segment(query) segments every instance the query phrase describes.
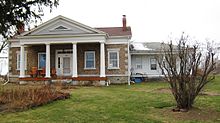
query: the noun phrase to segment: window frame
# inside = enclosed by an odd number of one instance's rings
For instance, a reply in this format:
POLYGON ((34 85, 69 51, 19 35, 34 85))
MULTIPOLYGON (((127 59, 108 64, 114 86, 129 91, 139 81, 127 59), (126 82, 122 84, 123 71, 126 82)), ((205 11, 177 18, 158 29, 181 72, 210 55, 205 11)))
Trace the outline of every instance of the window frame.
MULTIPOLYGON (((16 70, 20 70, 20 51, 16 51, 16 70), (18 60, 19 58, 19 62, 18 60)), ((27 51, 25 51, 25 57, 24 55, 25 61, 25 70, 27 70, 27 51)))
POLYGON ((119 49, 108 49, 108 69, 120 69, 119 65, 120 66, 119 64, 120 62, 119 55, 119 49), (116 67, 110 66, 110 53, 117 53, 117 66, 116 67))
POLYGON ((88 70, 91 69, 96 69, 95 62, 96 64, 95 60, 96 61, 95 55, 95 51, 85 51, 84 54, 84 69, 88 70), (89 68, 88 69, 86 62, 87 64, 86 60, 87 62, 87 56, 86 58, 87 53, 93 53, 94 58, 93 63, 93 67, 89 68))
POLYGON ((150 58, 150 70, 154 70, 152 71, 157 70, 157 59, 155 58, 150 58), (156 65, 156 68, 154 69, 152 69, 152 65, 156 65), (155 63, 152 63, 152 60, 155 60, 155 63))
MULTIPOLYGON (((45 54, 46 56, 46 52, 39 52, 38 55, 38 70, 42 70, 42 68, 39 68, 39 64, 40 65, 39 63, 40 59, 39 61, 39 57, 41 54, 45 54)), ((45 68, 46 66, 46 60, 45 62, 45 68)))
POLYGON ((143 69, 142 58, 142 56, 139 56, 135 58, 135 68, 138 69, 143 69), (140 61, 137 60, 138 58, 139 60, 140 61), (141 67, 138 67, 139 66, 141 67))

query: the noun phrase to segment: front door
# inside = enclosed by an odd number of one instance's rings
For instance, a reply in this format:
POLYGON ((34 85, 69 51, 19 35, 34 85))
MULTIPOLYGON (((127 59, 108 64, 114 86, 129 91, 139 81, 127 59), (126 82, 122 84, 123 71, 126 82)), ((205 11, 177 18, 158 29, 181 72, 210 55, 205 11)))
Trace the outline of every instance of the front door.
POLYGON ((73 55, 69 54, 57 54, 57 58, 56 62, 57 61, 56 65, 57 71, 57 75, 60 76, 71 76, 72 74, 72 58, 71 56, 73 55))

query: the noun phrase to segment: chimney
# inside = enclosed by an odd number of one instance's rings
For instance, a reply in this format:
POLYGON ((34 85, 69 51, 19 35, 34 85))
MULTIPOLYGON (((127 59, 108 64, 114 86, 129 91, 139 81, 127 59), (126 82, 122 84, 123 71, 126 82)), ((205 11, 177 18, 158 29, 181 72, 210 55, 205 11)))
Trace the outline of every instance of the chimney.
POLYGON ((126 15, 123 15, 122 21, 123 25, 122 30, 125 31, 127 30, 126 21, 126 15))
POLYGON ((25 26, 22 22, 20 25, 19 23, 18 30, 18 34, 20 34, 24 32, 25 30, 25 26))

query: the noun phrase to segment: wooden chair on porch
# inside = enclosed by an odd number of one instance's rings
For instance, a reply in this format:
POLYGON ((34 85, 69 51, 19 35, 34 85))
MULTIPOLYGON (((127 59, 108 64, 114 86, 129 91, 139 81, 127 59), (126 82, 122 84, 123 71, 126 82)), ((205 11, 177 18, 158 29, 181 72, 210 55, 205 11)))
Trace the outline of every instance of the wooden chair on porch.
POLYGON ((39 71, 40 76, 44 77, 46 75, 46 71, 44 66, 40 72, 39 71))
POLYGON ((30 72, 29 73, 31 77, 37 77, 38 72, 37 67, 32 67, 30 72))
POLYGON ((56 73, 56 69, 54 68, 52 68, 51 71, 51 77, 57 78, 55 77, 57 77, 56 73))

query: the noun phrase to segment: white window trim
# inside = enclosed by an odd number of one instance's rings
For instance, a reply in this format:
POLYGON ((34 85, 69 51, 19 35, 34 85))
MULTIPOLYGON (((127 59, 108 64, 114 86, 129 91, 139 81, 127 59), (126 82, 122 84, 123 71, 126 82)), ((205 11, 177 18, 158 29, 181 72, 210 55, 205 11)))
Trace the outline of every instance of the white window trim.
MULTIPOLYGON (((20 61, 18 65, 18 57, 21 57, 20 56, 20 51, 16 51, 16 70, 20 70, 20 61), (19 65, 19 69, 18 67, 19 65)), ((25 70, 27 70, 27 51, 25 51, 25 70)), ((20 59, 21 58, 19 58, 19 59, 20 59)))
POLYGON ((150 58, 150 70, 155 71, 157 70, 157 59, 155 58, 150 58), (155 59, 156 61, 155 65, 156 63, 156 69, 154 70, 155 69, 151 69, 151 65, 152 65, 151 59, 155 59))
POLYGON ((142 56, 136 56, 135 59, 135 68, 137 69, 143 69, 142 56), (136 60, 139 59, 140 59, 140 61, 136 60), (138 67, 138 66, 142 66, 139 68, 138 67))
MULTIPOLYGON (((38 55, 38 70, 43 70, 39 68, 39 55, 41 54, 45 54, 46 56, 46 52, 39 52, 38 55)), ((46 63, 44 64, 46 65, 46 63)), ((47 66, 45 66, 45 67, 46 67, 47 66)))
POLYGON ((143 69, 142 64, 136 64, 136 69, 143 69), (141 68, 138 67, 139 65, 140 67, 141 68))
POLYGON ((96 64, 95 51, 85 51, 84 54, 84 69, 87 70, 92 70, 96 69, 95 62, 96 64), (94 57, 94 67, 92 68, 87 68, 86 65, 86 54, 88 53, 93 53, 94 57))
POLYGON ((120 64, 119 59, 120 61, 119 57, 119 53, 120 49, 108 49, 108 69, 120 69, 119 65, 120 67, 119 62, 120 64), (119 66, 115 67, 110 67, 110 53, 112 52, 116 52, 117 54, 117 65, 119 66))

